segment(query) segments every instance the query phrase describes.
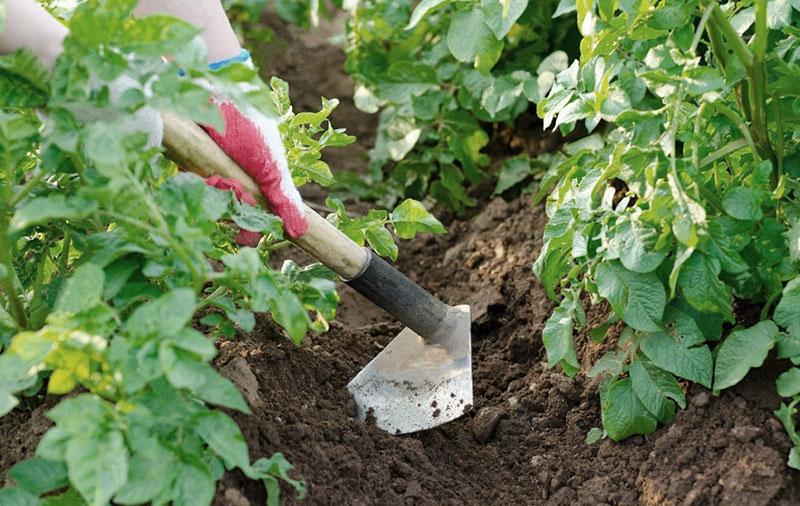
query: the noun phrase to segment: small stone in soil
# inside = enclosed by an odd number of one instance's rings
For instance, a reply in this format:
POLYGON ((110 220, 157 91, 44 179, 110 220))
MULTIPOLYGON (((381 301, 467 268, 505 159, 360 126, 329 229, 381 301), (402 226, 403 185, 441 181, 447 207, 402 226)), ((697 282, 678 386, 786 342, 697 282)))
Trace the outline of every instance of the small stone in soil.
POLYGON ((743 443, 747 443, 758 436, 763 432, 761 428, 753 426, 736 426, 731 430, 731 434, 734 438, 743 443))
POLYGON ((492 437, 500 420, 504 414, 503 410, 497 407, 485 407, 479 410, 472 422, 473 432, 474 439, 478 442, 483 444, 489 441, 492 437))
POLYGON ((710 393, 706 391, 701 391, 693 397, 690 402, 693 406, 698 407, 703 407, 709 404, 711 397, 710 393))

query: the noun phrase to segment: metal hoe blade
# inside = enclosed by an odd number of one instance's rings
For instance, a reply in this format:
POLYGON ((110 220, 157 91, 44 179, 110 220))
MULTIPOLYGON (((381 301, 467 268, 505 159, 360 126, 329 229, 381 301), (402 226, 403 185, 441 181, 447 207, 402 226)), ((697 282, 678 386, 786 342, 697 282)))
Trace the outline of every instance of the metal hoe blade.
POLYGON ((473 400, 471 357, 471 326, 469 305, 451 307, 436 336, 425 339, 407 327, 380 352, 347 386, 356 401, 359 419, 365 420, 369 412, 378 427, 391 433, 400 434, 429 429, 457 418, 471 409, 473 400))

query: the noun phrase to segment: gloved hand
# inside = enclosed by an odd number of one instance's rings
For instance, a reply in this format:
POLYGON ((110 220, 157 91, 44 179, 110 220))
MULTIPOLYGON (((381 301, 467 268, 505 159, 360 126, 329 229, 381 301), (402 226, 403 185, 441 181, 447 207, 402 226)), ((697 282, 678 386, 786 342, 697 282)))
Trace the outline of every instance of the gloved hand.
MULTIPOLYGON (((299 237, 306 232, 308 225, 300 195, 293 183, 276 119, 268 117, 251 107, 240 108, 224 96, 217 94, 211 99, 221 112, 225 127, 223 133, 209 126, 204 127, 213 140, 254 179, 268 203, 273 213, 282 218, 286 232, 291 237, 299 237)), ((245 49, 238 56, 211 64, 211 69, 217 69, 236 62, 252 65, 249 54, 245 49)))

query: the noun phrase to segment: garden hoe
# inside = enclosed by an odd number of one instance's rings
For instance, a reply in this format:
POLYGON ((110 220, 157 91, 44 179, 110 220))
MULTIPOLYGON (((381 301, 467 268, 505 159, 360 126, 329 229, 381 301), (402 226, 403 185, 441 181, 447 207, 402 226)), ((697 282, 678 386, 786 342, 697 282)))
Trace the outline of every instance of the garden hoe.
MULTIPOLYGON (((429 429, 455 419, 471 409, 473 400, 471 357, 471 322, 469 305, 448 306, 412 281, 367 248, 360 247, 318 214, 306 206, 305 210, 309 224, 308 231, 292 242, 333 270, 358 292, 408 326, 378 354, 347 386, 357 404, 358 416, 362 421, 371 416, 379 428, 398 434, 429 429)), ((204 176, 216 175, 237 179, 255 196, 261 195, 254 181, 211 140, 201 128, 192 122, 171 114, 164 114, 164 145, 170 158, 180 166, 204 176)))

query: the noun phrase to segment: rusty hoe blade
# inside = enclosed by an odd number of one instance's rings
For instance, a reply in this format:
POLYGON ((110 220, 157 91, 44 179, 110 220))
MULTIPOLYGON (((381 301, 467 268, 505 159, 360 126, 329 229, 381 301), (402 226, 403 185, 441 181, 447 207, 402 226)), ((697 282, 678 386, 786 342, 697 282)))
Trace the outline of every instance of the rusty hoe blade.
POLYGON ((377 427, 392 433, 400 434, 429 429, 453 420, 471 409, 473 400, 471 354, 471 323, 469 306, 448 306, 411 281, 376 255, 372 255, 365 272, 347 283, 408 326, 385 347, 347 386, 357 405, 358 416, 361 420, 372 419, 377 427))

